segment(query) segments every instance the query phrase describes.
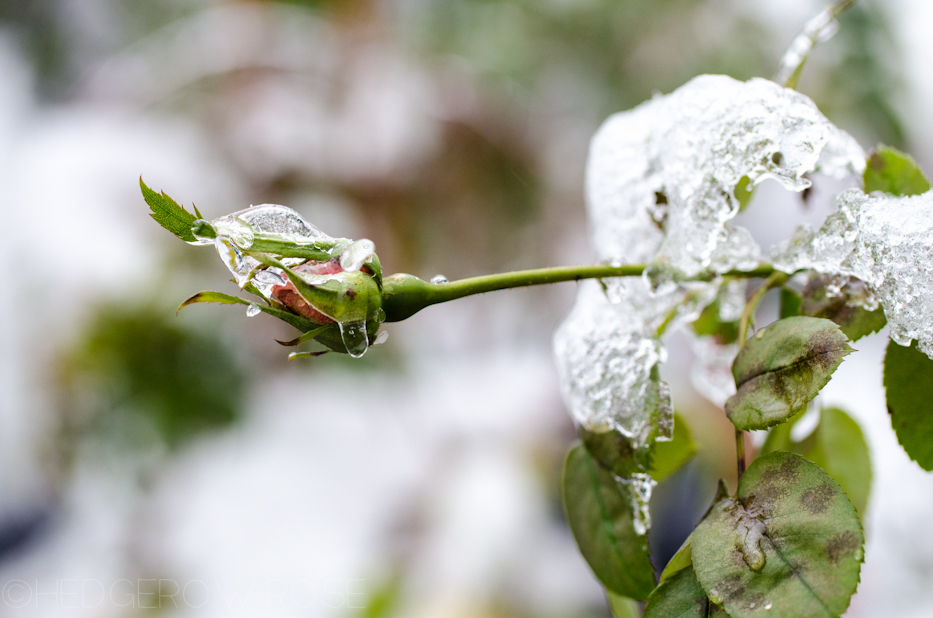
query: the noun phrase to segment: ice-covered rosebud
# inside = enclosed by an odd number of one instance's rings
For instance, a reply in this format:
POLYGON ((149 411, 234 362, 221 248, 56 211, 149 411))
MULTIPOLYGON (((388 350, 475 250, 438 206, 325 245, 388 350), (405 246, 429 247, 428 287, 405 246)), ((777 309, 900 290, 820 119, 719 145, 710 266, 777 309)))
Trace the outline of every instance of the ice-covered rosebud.
MULTIPOLYGON (((304 220, 298 213, 284 206, 266 204, 252 207, 208 222, 202 219, 194 220, 191 229, 196 244, 213 244, 241 289, 261 297, 266 305, 250 304, 249 316, 261 311, 277 316, 304 331, 304 335, 289 343, 293 345, 312 339, 332 350, 358 357, 375 341, 379 326, 385 317, 382 307, 382 272, 373 242, 363 239, 354 241, 328 236, 304 220)), ((213 299, 218 297, 199 296, 195 302, 213 299)), ((247 302, 229 299, 222 302, 247 302)))

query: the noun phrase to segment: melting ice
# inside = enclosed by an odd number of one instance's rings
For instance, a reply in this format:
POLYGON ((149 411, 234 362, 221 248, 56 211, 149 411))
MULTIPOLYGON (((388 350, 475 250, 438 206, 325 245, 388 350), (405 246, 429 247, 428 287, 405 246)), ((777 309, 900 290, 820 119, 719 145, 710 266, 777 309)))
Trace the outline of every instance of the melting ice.
MULTIPOLYGON (((852 137, 832 125, 806 96, 759 78, 742 83, 725 76, 699 76, 671 94, 659 96, 627 112, 610 117, 592 139, 586 177, 587 208, 598 258, 609 263, 649 263, 645 279, 605 279, 605 291, 594 283, 581 284, 575 307, 554 336, 554 346, 564 399, 576 422, 592 431, 619 430, 641 448, 667 435, 673 419, 666 387, 658 378, 657 367, 666 354, 655 329, 671 320, 689 320, 714 299, 723 282, 687 283, 683 280, 706 270, 715 273, 756 267, 762 253, 748 231, 729 223, 739 210, 735 187, 747 176, 751 186, 771 177, 790 190, 801 191, 811 184, 804 174, 817 170, 837 177, 864 170, 865 154, 852 137)), ((719 384, 719 369, 732 349, 721 355, 707 353, 708 394, 718 400, 728 388, 719 384)), ((744 294, 730 293, 721 312, 734 320, 744 304, 744 294)))
POLYGON ((880 302, 889 324, 891 338, 901 345, 907 345, 916 338, 920 349, 933 359, 933 270, 929 269, 933 261, 933 191, 918 196, 896 197, 879 193, 868 195, 857 189, 850 189, 837 197, 835 212, 829 216, 818 231, 802 227, 793 238, 775 252, 774 265, 788 273, 805 267, 824 274, 857 278, 866 284, 872 293, 864 302, 880 302))

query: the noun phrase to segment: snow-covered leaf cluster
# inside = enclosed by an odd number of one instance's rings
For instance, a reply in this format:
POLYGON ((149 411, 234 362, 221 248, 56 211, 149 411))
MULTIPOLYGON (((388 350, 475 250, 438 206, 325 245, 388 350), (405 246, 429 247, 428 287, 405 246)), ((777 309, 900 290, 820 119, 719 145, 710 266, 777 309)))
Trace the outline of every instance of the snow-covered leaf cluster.
MULTIPOLYGON (((795 192, 811 186, 805 174, 816 171, 839 177, 864 170, 866 154, 852 137, 832 125, 806 96, 759 78, 744 83, 725 76, 704 75, 696 78, 669 95, 658 96, 634 109, 609 118, 592 140, 587 172, 587 204, 597 255, 608 263, 648 263, 645 280, 621 279, 607 280, 605 291, 593 284, 581 286, 575 308, 555 335, 555 349, 563 393, 575 421, 590 430, 618 429, 641 446, 665 434, 661 427, 671 426, 670 403, 645 407, 647 393, 668 391, 658 378, 657 365, 666 354, 655 330, 677 311, 679 320, 691 319, 715 298, 723 279, 716 278, 710 283, 687 282, 701 273, 716 275, 757 266, 762 252, 747 230, 729 224, 740 208, 735 189, 746 178, 750 187, 770 177, 795 192)), ((726 306, 743 304, 743 288, 732 285, 726 292, 726 306)))

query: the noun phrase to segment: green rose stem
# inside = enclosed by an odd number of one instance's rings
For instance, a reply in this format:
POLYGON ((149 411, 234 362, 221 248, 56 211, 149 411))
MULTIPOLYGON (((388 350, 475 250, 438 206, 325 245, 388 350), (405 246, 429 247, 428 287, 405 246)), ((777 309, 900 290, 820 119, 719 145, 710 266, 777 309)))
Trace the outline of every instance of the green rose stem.
MULTIPOLYGON (((386 313, 386 321, 393 322, 405 320, 426 307, 478 294, 499 290, 572 281, 618 277, 641 276, 646 267, 643 263, 624 265, 590 265, 555 267, 480 276, 445 283, 431 284, 412 275, 399 273, 386 277, 383 283, 383 308, 386 313)), ((731 271, 721 275, 701 274, 694 279, 707 282, 717 276, 750 278, 766 278, 776 273, 770 265, 762 264, 757 268, 747 271, 731 271)))
MULTIPOLYGON (((740 350, 747 340, 747 332, 755 310, 768 291, 775 287, 783 285, 789 278, 788 274, 778 271, 773 271, 764 282, 752 295, 747 302, 740 320, 738 335, 738 346, 740 350)), ((745 451, 745 432, 737 427, 735 431, 737 467, 737 483, 746 469, 745 451)))

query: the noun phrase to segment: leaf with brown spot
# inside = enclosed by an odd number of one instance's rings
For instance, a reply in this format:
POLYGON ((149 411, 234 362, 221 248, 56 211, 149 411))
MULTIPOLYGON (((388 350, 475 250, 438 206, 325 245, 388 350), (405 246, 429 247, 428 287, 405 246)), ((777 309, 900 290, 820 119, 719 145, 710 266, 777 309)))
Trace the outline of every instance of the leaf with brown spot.
POLYGON ((733 365, 733 373, 738 391, 725 404, 726 414, 735 426, 744 430, 762 429, 784 422, 800 408, 816 396, 846 355, 852 351, 838 325, 827 319, 798 316, 780 320, 757 332, 740 350, 733 365))
POLYGON ((721 604, 732 618, 834 618, 844 612, 857 586, 863 554, 864 537, 855 509, 837 483, 819 467, 795 454, 778 452, 760 458, 753 462, 741 479, 736 498, 722 499, 693 533, 692 558, 698 581, 711 600, 721 604))

